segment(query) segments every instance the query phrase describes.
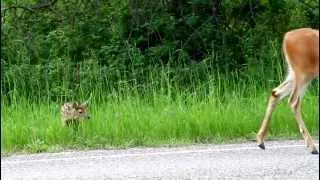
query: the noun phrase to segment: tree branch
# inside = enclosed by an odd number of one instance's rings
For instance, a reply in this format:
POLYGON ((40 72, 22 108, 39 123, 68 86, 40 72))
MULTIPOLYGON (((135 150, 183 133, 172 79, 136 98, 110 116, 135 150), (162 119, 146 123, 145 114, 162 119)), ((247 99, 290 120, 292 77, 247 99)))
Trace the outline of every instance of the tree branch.
POLYGON ((39 2, 38 4, 33 6, 34 7, 30 7, 34 10, 38 10, 42 9, 49 8, 55 4, 56 4, 57 0, 53 0, 45 3, 41 3, 41 0, 40 0, 40 4, 39 2))
POLYGON ((28 6, 24 6, 18 5, 14 6, 10 6, 6 8, 2 8, 1 10, 2 16, 5 16, 6 11, 13 9, 21 9, 31 12, 36 12, 34 11, 39 10, 49 8, 53 6, 55 3, 56 5, 57 0, 53 0, 46 3, 41 3, 42 1, 40 0, 40 3, 35 4, 37 5, 28 6))

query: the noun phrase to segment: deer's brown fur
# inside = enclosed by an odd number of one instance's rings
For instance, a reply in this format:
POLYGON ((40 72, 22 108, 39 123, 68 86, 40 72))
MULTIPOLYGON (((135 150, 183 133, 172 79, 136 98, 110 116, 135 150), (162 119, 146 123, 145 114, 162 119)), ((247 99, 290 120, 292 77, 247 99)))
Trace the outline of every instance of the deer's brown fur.
POLYGON ((294 117, 307 146, 311 148, 313 154, 318 154, 317 150, 310 134, 304 123, 301 113, 301 103, 304 92, 310 82, 314 79, 319 76, 319 31, 314 29, 308 28, 302 28, 287 32, 284 36, 283 43, 283 51, 288 67, 288 73, 287 77, 284 82, 277 87, 273 89, 269 101, 265 116, 258 133, 257 138, 258 144, 260 148, 265 149, 264 142, 264 138, 267 128, 270 119, 273 111, 279 101, 286 96, 290 94, 289 103, 291 107, 294 114, 294 117))

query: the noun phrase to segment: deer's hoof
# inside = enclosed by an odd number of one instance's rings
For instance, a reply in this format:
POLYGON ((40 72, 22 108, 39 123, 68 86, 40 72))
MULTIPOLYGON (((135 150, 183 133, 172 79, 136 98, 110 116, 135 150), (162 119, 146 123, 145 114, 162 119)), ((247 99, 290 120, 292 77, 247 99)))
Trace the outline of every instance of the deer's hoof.
POLYGON ((316 149, 312 150, 311 154, 312 153, 313 154, 319 154, 319 153, 316 149))
POLYGON ((257 146, 259 147, 264 150, 265 150, 265 146, 264 143, 262 143, 257 146))

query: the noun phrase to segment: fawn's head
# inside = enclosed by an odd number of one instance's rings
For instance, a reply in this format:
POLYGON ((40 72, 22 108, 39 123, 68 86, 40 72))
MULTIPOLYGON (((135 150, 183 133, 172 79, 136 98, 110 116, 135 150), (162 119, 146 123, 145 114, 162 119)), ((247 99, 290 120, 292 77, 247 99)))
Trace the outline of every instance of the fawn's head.
POLYGON ((63 120, 85 120, 90 119, 90 116, 87 110, 86 104, 74 103, 64 103, 61 108, 61 116, 63 120))
POLYGON ((88 100, 87 100, 83 103, 64 103, 61 107, 60 116, 61 114, 61 120, 62 126, 73 124, 79 124, 80 121, 91 119, 87 109, 87 105, 89 102, 92 96, 92 94, 90 94, 90 96, 88 100))

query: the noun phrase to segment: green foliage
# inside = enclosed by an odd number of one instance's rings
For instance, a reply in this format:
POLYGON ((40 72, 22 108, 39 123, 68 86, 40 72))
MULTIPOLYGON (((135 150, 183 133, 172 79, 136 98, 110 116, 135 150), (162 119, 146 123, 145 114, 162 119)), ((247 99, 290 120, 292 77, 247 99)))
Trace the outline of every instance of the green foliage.
MULTIPOLYGON (((1 97, 1 142, 2 152, 24 150, 35 152, 47 151, 61 147, 92 147, 144 145, 183 142, 208 142, 242 137, 252 139, 265 109, 265 102, 268 91, 284 79, 284 63, 281 50, 281 43, 284 32, 301 27, 319 28, 319 5, 317 0, 184 0, 111 0, 107 1, 97 0, 22 0, 18 1, 6 0, 1 2, 2 7, 1 14, 1 97), (93 96, 90 108, 93 119, 76 133, 69 129, 61 128, 59 124, 59 103, 67 101, 81 101, 87 99, 91 92, 93 96)), ((288 120, 289 109, 281 108, 275 115, 270 134, 276 136, 292 136, 298 134, 294 121, 288 120)), ((315 120, 318 115, 315 108, 318 104, 313 102, 314 96, 306 95, 307 103, 304 107, 307 127, 313 127, 312 134, 316 132, 315 120)), ((314 84, 310 91, 314 94, 315 88, 314 84)))
POLYGON ((136 92, 144 94, 155 88, 164 88, 161 73, 166 77, 167 87, 175 87, 185 90, 192 90, 198 86, 203 86, 214 76, 218 74, 227 78, 250 82, 250 77, 254 77, 263 86, 269 86, 266 77, 277 82, 281 78, 283 65, 280 45, 284 32, 294 28, 303 27, 311 27, 318 28, 319 15, 318 10, 318 3, 314 0, 305 1, 273 0, 254 1, 250 0, 239 0, 235 1, 227 0, 194 0, 190 1, 174 0, 155 1, 151 0, 74 1, 59 0, 55 1, 8 1, 2 1, 3 8, 2 13, 1 69, 4 70, 1 76, 2 84, 1 88, 2 96, 6 96, 9 101, 23 96, 36 101, 59 101, 86 96, 91 92, 105 92, 101 96, 117 91, 121 92, 124 83, 129 88, 139 87, 136 92), (52 2, 47 6, 42 2, 52 2), (157 78, 154 74, 161 74, 157 78))
MULTIPOLYGON (((10 153, 23 151, 32 153, 54 151, 73 148, 85 149, 90 148, 126 147, 158 145, 165 144, 204 143, 228 142, 230 140, 254 140, 257 129, 261 122, 267 101, 267 93, 260 90, 248 89, 248 84, 240 84, 221 82, 219 86, 214 82, 210 82, 206 98, 201 99, 198 94, 204 93, 201 88, 193 93, 184 93, 180 91, 174 99, 167 93, 155 92, 155 95, 151 97, 128 95, 131 92, 125 92, 127 96, 122 98, 116 97, 105 97, 101 103, 96 99, 92 99, 89 109, 92 118, 79 126, 77 131, 71 128, 62 128, 59 119, 59 109, 56 103, 34 103, 21 98, 18 104, 10 104, 2 103, 1 114, 1 144, 1 153, 10 153), (245 98, 241 95, 251 92, 250 97, 245 98), (227 86, 230 90, 225 90, 222 86, 227 86)), ((274 113, 269 127, 268 138, 290 137, 301 138, 295 121, 290 108, 287 103, 281 103, 274 113)), ((318 135, 318 109, 313 107, 318 106, 318 102, 313 94, 309 92, 305 95, 303 110, 305 117, 305 123, 313 136, 318 135)))

